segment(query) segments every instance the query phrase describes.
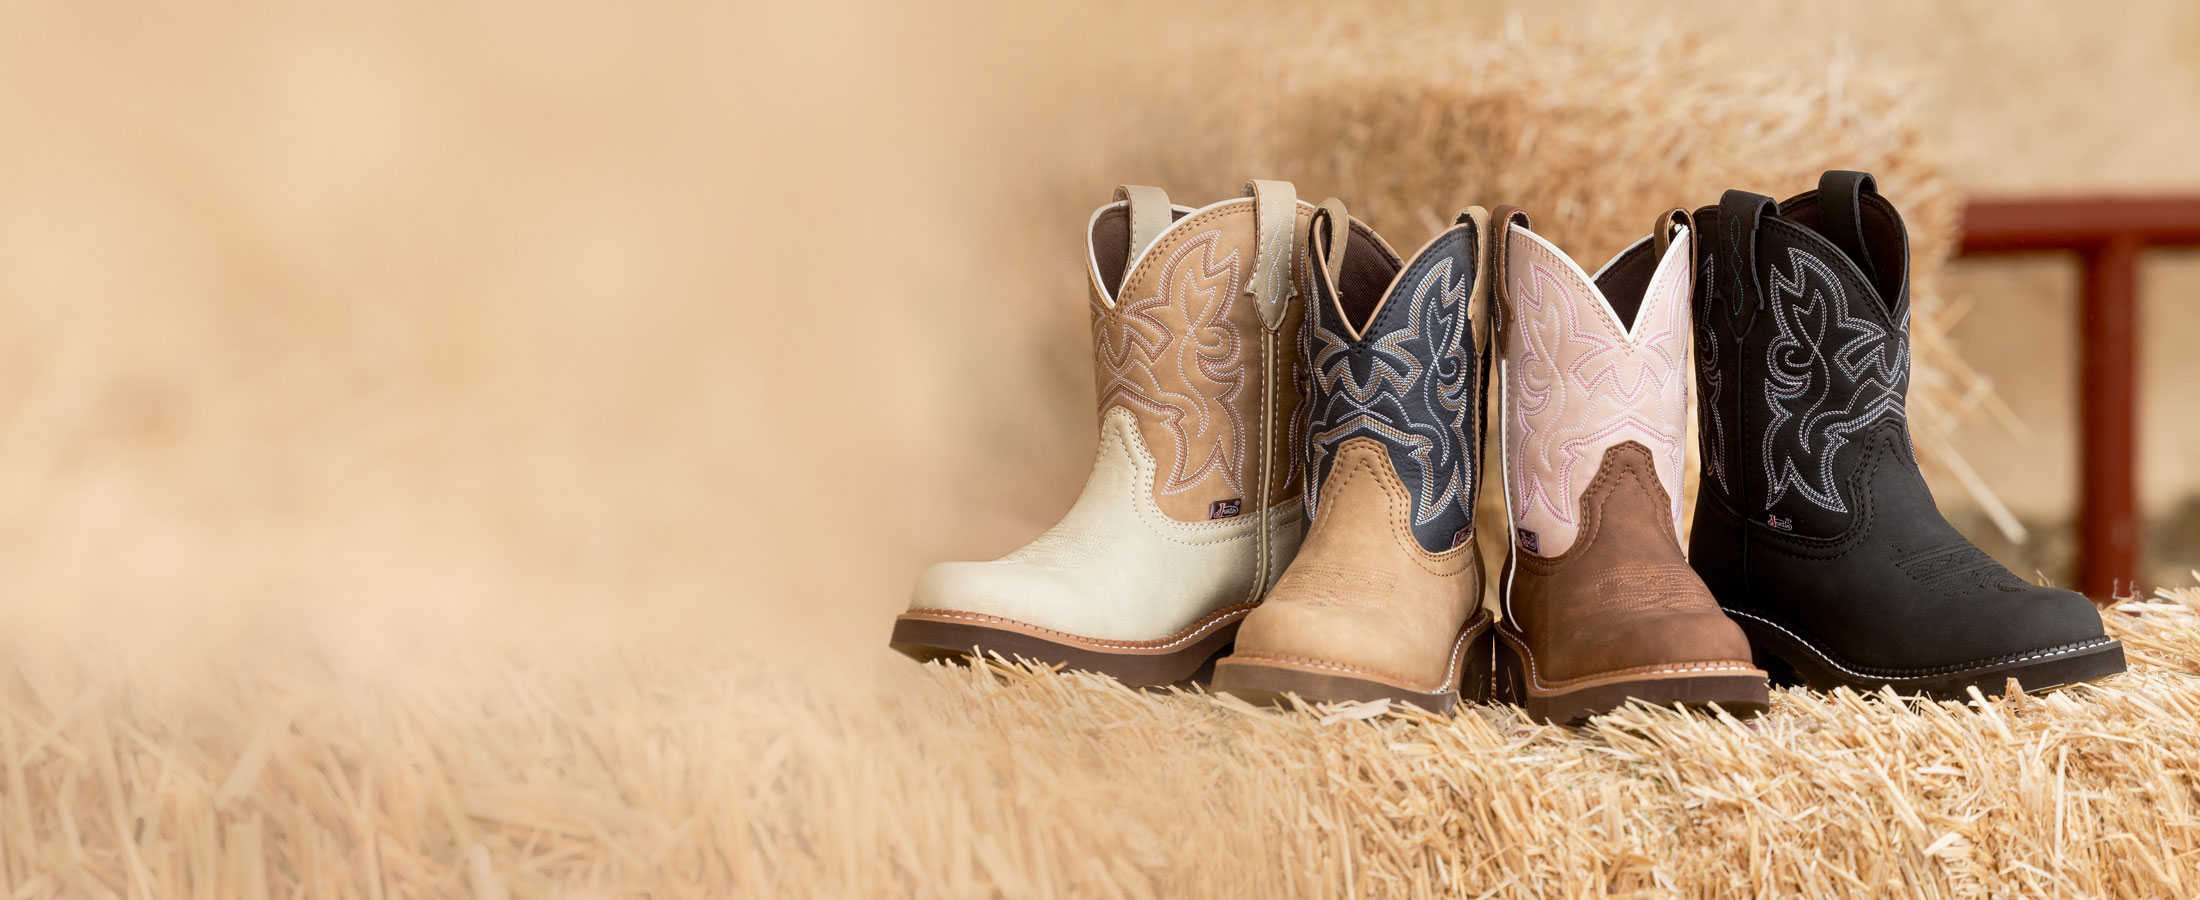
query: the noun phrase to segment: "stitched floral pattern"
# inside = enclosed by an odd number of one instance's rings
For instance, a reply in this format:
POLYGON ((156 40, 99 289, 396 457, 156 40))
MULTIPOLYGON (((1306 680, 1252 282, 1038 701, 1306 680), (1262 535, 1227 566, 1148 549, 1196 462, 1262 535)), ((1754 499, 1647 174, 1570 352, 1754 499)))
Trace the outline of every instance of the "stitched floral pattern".
MULTIPOLYGON (((1728 470, 1728 431, 1723 416, 1724 392, 1724 375, 1720 368, 1721 355, 1721 338, 1712 326, 1711 315, 1696 315, 1697 323, 1695 348, 1702 394, 1700 405, 1703 411, 1704 430, 1702 444, 1704 467, 1721 490, 1731 495, 1733 489, 1728 470)), ((1704 260, 1697 296, 1705 298, 1713 296, 1715 260, 1708 258, 1704 260)))
MULTIPOLYGON (((1363 342, 1352 339, 1330 300, 1322 300, 1319 315, 1310 315, 1305 343, 1313 385, 1309 400, 1311 432, 1305 502, 1313 512, 1325 467, 1344 441, 1363 435, 1384 443, 1402 476, 1418 469, 1419 488, 1412 493, 1414 526, 1436 522, 1445 512, 1457 512, 1459 530, 1471 522, 1473 489, 1473 418, 1476 384, 1469 316, 1472 267, 1446 255, 1425 266, 1418 263, 1384 303, 1363 342), (1379 332, 1380 323, 1399 321, 1393 304, 1405 303, 1402 324, 1379 332)), ((1449 532, 1437 536, 1446 539, 1431 549, 1448 549, 1449 532)))
POLYGON ((1768 267, 1768 309, 1779 329, 1768 346, 1764 400, 1770 416, 1762 438, 1768 509, 1790 494, 1822 509, 1844 513, 1850 510, 1834 477, 1834 457, 1850 436, 1884 420, 1904 421, 1904 395, 1909 365, 1906 313, 1897 334, 1871 317, 1853 315, 1851 300, 1830 265, 1802 249, 1789 248, 1791 271, 1783 272, 1776 263, 1768 267))
POLYGON ((1241 497, 1246 427, 1235 401, 1245 386, 1246 347, 1230 313, 1242 290, 1241 256, 1234 248, 1222 254, 1222 231, 1211 230, 1193 236, 1176 248, 1162 265, 1150 291, 1111 308, 1095 297, 1092 310, 1101 415, 1113 405, 1129 406, 1145 420, 1159 424, 1171 438, 1169 448, 1152 448, 1168 462, 1156 484, 1160 495, 1183 493, 1214 478, 1241 497))
MULTIPOLYGON (((1607 449, 1629 439, 1644 444, 1658 460, 1657 474, 1670 499, 1676 530, 1679 524, 1687 393, 1682 367, 1688 338, 1690 279, 1687 265, 1672 266, 1647 291, 1630 335, 1595 288, 1576 270, 1532 237, 1515 233, 1508 242, 1513 310, 1506 350, 1510 388, 1508 442, 1513 513, 1519 528, 1535 534, 1539 555, 1557 556, 1570 547, 1578 529, 1578 501, 1607 449)), ((1684 236, 1675 241, 1682 259, 1688 259, 1684 236)))

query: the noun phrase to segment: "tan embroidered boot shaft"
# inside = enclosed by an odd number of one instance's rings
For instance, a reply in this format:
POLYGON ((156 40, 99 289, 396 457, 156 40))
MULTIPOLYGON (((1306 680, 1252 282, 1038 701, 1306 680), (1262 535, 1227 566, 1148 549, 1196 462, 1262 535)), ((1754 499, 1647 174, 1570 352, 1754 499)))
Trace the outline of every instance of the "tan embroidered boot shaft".
POLYGON ((1723 614, 1681 551, 1678 528, 1686 435, 1692 256, 1687 216, 1676 209, 1660 217, 1656 232, 1614 258, 1594 279, 1529 228, 1525 214, 1501 209, 1497 312, 1504 393, 1500 406, 1512 546, 1500 584, 1503 605, 1496 665, 1497 695, 1543 721, 1572 722, 1609 711, 1633 699, 1660 706, 1714 704, 1734 715, 1754 715, 1768 704, 1766 674, 1752 666, 1750 647, 1740 628, 1723 614))
POLYGON ((1088 260, 1101 443, 1084 492, 1060 523, 1027 546, 993 562, 944 562, 922 573, 908 611, 896 620, 890 644, 915 658, 930 659, 979 652, 1103 672, 1135 685, 1168 684, 1189 678, 1220 650, 1296 552, 1303 523, 1299 493, 1297 348, 1307 268, 1300 238, 1313 211, 1286 182, 1249 182, 1245 197, 1194 209, 1172 207, 1159 189, 1127 186, 1089 222, 1088 260))
POLYGON ((1477 206, 1404 262, 1330 201, 1310 224, 1315 288, 1307 317, 1305 355, 1310 380, 1307 471, 1312 523, 1299 555, 1240 632, 1233 653, 1217 663, 1214 688, 1257 702, 1273 702, 1288 694, 1312 701, 1394 700, 1447 712, 1462 698, 1486 700, 1491 618, 1482 607, 1483 572, 1472 530, 1483 428, 1489 216, 1477 206))

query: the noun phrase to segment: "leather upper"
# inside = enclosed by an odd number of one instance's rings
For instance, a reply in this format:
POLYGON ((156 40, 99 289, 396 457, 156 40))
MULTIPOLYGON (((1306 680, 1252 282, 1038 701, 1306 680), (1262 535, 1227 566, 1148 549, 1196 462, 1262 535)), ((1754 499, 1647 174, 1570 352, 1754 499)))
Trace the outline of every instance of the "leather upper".
POLYGON ((1473 225, 1458 225, 1436 236, 1394 279, 1365 322, 1349 321, 1335 285, 1318 276, 1304 341, 1304 363, 1311 385, 1307 414, 1306 468, 1315 474, 1306 491, 1308 508, 1319 514, 1318 490, 1344 441, 1366 438, 1383 447, 1397 476, 1412 487, 1411 531, 1424 549, 1443 552, 1461 543, 1471 527, 1478 474, 1482 401, 1481 366, 1476 354, 1473 291, 1477 283, 1478 255, 1473 225))
POLYGON ((1103 419, 1097 460, 1084 491, 1062 520, 1031 543, 994 562, 941 562, 923 572, 915 588, 910 608, 991 616, 1083 638, 1131 642, 1159 640, 1182 631, 1216 610, 1252 602, 1263 584, 1272 583, 1295 553, 1304 521, 1295 497, 1276 510, 1268 534, 1278 548, 1265 578, 1256 570, 1255 549, 1261 519, 1252 515, 1211 522, 1181 523, 1163 514, 1153 499, 1159 460, 1144 447, 1133 415, 1117 407, 1103 419))
POLYGON ((1449 690, 1443 676, 1449 673, 1464 623, 1480 608, 1481 558, 1472 539, 1440 553, 1427 550, 1413 537, 1413 487, 1391 467, 1396 456, 1381 442, 1362 435, 1339 444, 1323 486, 1322 512, 1313 521, 1300 551, 1275 588, 1240 628, 1233 659, 1280 661, 1384 680, 1422 691, 1449 690))
POLYGON ((1508 591, 1504 629, 1523 638, 1538 688, 1564 687, 1565 682, 1601 676, 1699 671, 1749 671, 1752 653, 1743 631, 1725 615, 1682 553, 1677 531, 1666 513, 1670 503, 1653 451, 1631 439, 1605 449, 1578 501, 1578 536, 1565 553, 1551 557, 1521 551, 1511 556, 1503 583, 1508 591))
MULTIPOLYGON (((1177 219, 1134 259, 1118 290, 1111 293, 1095 267, 1090 302, 1099 415, 1118 407, 1130 410, 1159 465, 1154 499, 1172 520, 1205 521, 1254 512, 1262 491, 1261 472, 1267 471, 1271 502, 1297 494, 1297 455, 1287 451, 1299 401, 1294 348, 1304 302, 1291 302, 1273 332, 1248 289, 1255 283, 1256 231, 1253 199, 1220 202, 1177 219), (1272 334, 1278 347, 1265 346, 1272 334)), ((1307 272, 1303 251, 1292 262, 1300 286, 1307 272)), ((1302 228, 1312 209, 1301 205, 1296 216, 1302 228)))
POLYGON ((1848 668, 1869 675, 1906 675, 1956 669, 2044 649, 2105 640, 2098 614, 2082 596, 2020 579, 1962 537, 1939 512, 1915 460, 1904 406, 1910 375, 1908 250, 1899 214, 1862 173, 1828 172, 1819 189, 1779 203, 1739 191, 1695 214, 1700 229, 1721 239, 1704 242, 1700 262, 1703 289, 1713 297, 1695 312, 1703 474, 1690 546, 1691 562, 1728 610, 1788 632, 1848 668))
MULTIPOLYGON (((1506 406, 1506 445, 1511 509, 1521 548, 1547 556, 1562 555, 1572 546, 1581 524, 1577 514, 1580 497, 1609 448, 1631 440, 1651 449, 1657 478, 1672 502, 1666 514, 1678 531, 1686 436, 1688 319, 1691 268, 1690 235, 1679 235, 1656 263, 1631 322, 1623 322, 1601 289, 1570 259, 1529 230, 1511 225, 1506 242, 1507 324, 1502 340, 1512 400, 1506 406)), ((1621 256, 1622 261, 1651 248, 1648 239, 1621 256)))

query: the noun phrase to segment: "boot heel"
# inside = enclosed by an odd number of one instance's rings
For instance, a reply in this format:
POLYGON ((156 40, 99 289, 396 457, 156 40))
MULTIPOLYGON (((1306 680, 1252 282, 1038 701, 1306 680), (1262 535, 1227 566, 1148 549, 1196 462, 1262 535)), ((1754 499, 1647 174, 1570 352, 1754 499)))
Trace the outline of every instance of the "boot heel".
POLYGON ((1527 668, 1524 660, 1508 640, 1498 637, 1494 642, 1490 702, 1525 707, 1527 703, 1527 668))
POLYGON ((1776 687, 1812 686, 1800 669, 1788 658, 1786 649, 1765 626, 1746 618, 1730 615, 1742 629, 1751 649, 1753 665, 1766 672, 1769 686, 1776 687))
POLYGON ((1469 639, 1458 689, 1461 701, 1472 703, 1491 703, 1495 695, 1494 629, 1486 629, 1469 639))

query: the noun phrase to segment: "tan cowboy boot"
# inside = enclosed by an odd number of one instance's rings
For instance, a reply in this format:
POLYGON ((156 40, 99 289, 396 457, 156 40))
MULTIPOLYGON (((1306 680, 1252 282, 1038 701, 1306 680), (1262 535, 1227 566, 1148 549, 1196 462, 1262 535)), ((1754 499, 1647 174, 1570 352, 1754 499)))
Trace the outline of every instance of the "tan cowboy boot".
POLYGON ((1312 523, 1299 555, 1240 632, 1234 652, 1216 665, 1215 689, 1267 703, 1289 693, 1311 701, 1395 700, 1447 712, 1462 698, 1484 699, 1490 662, 1490 615, 1482 609, 1483 572, 1472 529, 1483 431, 1488 216, 1480 207, 1469 209, 1406 262, 1330 200, 1311 224, 1312 249, 1319 260, 1307 328, 1306 367, 1311 377, 1307 496, 1312 523))
POLYGON ((1500 406, 1512 548, 1500 586, 1503 605, 1496 665, 1499 699, 1517 704, 1539 721, 1572 722, 1609 711, 1632 699, 1657 705, 1714 704, 1735 715, 1760 713, 1768 704, 1766 674, 1754 667, 1742 629, 1724 615, 1683 554, 1678 534, 1687 423, 1687 356, 1693 279, 1688 218, 1677 209, 1661 216, 1655 232, 1615 258, 1593 279, 1530 229, 1525 214, 1501 209, 1497 310, 1504 399, 1500 406))
POLYGON ((1297 201, 1288 182, 1249 182, 1245 197, 1194 209, 1172 206, 1157 188, 1127 187, 1094 214, 1089 227, 1089 268, 1101 439, 1092 473, 1082 494, 1060 523, 1026 546, 997 561, 938 563, 919 577, 909 609, 894 624, 891 646, 921 660, 978 652, 1107 673, 1133 685, 1167 684, 1187 679, 1223 648, 1296 551, 1303 523, 1296 427, 1299 417, 1298 331, 1303 315, 1303 234, 1314 207, 1297 201))

